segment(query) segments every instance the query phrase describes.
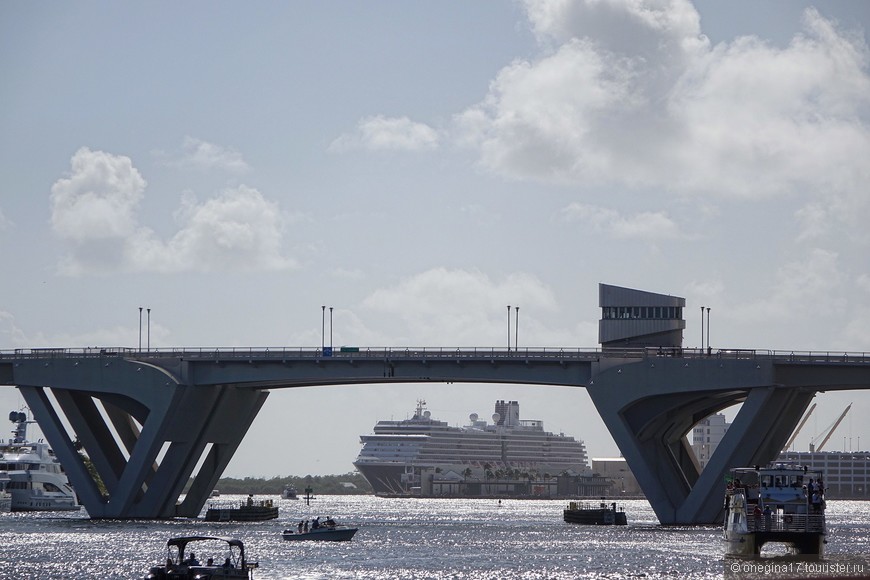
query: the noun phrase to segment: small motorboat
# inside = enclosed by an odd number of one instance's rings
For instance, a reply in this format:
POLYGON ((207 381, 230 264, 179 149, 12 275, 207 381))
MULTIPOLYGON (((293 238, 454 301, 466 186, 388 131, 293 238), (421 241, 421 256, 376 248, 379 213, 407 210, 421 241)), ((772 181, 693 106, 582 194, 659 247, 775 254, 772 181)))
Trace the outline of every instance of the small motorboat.
POLYGON ((298 493, 295 487, 290 485, 283 489, 281 495, 282 499, 291 499, 295 500, 298 499, 298 493))
POLYGON ((319 517, 313 520, 309 528, 308 522, 300 522, 298 529, 288 529, 283 531, 283 539, 290 541, 301 541, 305 540, 324 541, 350 541, 359 528, 345 526, 337 524, 331 518, 327 518, 324 524, 320 524, 319 517))
POLYGON ((210 536, 184 536, 170 539, 167 543, 167 556, 165 564, 152 567, 144 580, 209 580, 216 579, 239 580, 253 580, 253 569, 258 568, 258 563, 246 560, 243 542, 233 538, 210 536), (196 552, 202 557, 202 561, 197 559, 196 552), (196 543, 196 550, 193 549, 192 543, 196 543))

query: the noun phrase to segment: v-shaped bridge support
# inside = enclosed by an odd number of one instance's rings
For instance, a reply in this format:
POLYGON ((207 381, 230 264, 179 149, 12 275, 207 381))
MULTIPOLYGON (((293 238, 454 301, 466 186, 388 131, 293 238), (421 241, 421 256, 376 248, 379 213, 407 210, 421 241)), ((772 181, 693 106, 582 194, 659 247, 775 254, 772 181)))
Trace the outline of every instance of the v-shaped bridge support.
POLYGON ((183 370, 176 362, 172 370, 117 356, 99 356, 91 359, 72 361, 60 358, 46 362, 28 381, 28 368, 16 368, 15 375, 20 391, 66 471, 83 504, 92 518, 146 518, 197 517, 202 508, 268 395, 266 391, 229 385, 195 386, 182 383, 183 370), (82 447, 94 466, 92 473, 78 451, 82 447), (189 482, 184 501, 178 501, 189 482), (46 375, 52 379, 45 385, 46 375))
POLYGON ((588 388, 588 392, 662 524, 695 524, 718 523, 722 518, 724 482, 720 478, 730 467, 766 464, 773 460, 782 448, 815 394, 815 390, 773 385, 773 365, 753 360, 722 365, 714 359, 678 359, 663 357, 612 366, 595 374, 588 388), (741 409, 703 471, 699 467, 685 435, 702 419, 737 403, 742 403, 741 409))

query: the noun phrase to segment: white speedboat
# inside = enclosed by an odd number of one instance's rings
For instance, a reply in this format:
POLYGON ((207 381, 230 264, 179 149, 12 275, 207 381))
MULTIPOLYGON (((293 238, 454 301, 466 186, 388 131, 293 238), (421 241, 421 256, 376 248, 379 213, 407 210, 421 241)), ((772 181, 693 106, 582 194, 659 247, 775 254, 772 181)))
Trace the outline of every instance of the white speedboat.
POLYGON ((824 491, 822 472, 809 470, 805 467, 778 465, 766 468, 740 468, 732 470, 731 479, 726 490, 724 539, 726 543, 726 556, 758 556, 766 543, 772 542, 785 544, 790 553, 823 556, 826 533, 824 491))
POLYGON ((325 523, 319 523, 319 517, 312 520, 310 527, 308 521, 300 522, 296 529, 288 529, 283 531, 283 538, 288 541, 301 541, 305 540, 322 541, 350 541, 358 530, 358 528, 340 525, 330 518, 326 518, 325 523))
POLYGON ((13 411, 8 417, 16 426, 12 432, 14 437, 7 442, 0 442, 0 478, 8 479, 7 489, 11 496, 11 511, 39 511, 80 510, 78 498, 60 464, 47 444, 41 441, 31 442, 26 438, 27 425, 36 421, 28 420, 25 412, 13 411))
POLYGON ((295 487, 291 485, 287 485, 283 490, 281 494, 282 499, 294 499, 292 500, 298 499, 298 493, 295 487))

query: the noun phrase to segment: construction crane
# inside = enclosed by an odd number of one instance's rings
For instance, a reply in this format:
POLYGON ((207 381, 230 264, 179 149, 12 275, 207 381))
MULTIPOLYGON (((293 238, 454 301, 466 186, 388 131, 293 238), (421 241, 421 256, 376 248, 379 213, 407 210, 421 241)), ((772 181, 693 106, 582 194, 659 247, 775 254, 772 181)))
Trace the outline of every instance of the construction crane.
POLYGON ((810 442, 810 452, 816 451, 821 452, 824 446, 828 441, 844 418, 852 406, 852 403, 850 403, 832 425, 824 430, 810 442), (827 434, 817 448, 815 448, 815 441, 818 439, 827 432, 827 434))
POLYGON ((789 440, 786 444, 783 450, 786 451, 789 449, 795 440, 798 436, 801 430, 810 416, 816 408, 816 403, 813 403, 808 412, 804 416, 800 423, 789 440))

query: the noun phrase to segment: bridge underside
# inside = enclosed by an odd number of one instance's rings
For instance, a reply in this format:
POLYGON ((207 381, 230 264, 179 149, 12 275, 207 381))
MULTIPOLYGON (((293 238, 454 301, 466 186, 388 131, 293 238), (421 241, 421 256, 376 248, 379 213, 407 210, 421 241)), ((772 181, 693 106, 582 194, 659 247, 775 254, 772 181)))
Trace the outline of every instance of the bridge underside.
POLYGON ((596 375, 588 388, 590 396, 662 524, 700 524, 721 522, 723 509, 723 474, 733 467, 765 465, 776 458, 818 389, 775 385, 772 365, 749 361, 734 361, 724 366, 718 360, 649 359, 644 361, 608 369, 596 375), (741 409, 702 472, 685 436, 700 420, 737 403, 742 403, 741 409))
POLYGON ((71 361, 56 360, 51 362, 51 374, 57 377, 57 384, 75 383, 73 388, 33 385, 46 382, 43 374, 38 381, 27 381, 27 370, 18 371, 19 389, 67 473, 90 517, 120 519, 145 518, 197 517, 210 494, 268 395, 265 391, 229 386, 194 386, 179 384, 172 374, 146 364, 115 358, 111 360, 71 361), (83 449, 90 459, 93 471, 89 470, 78 448, 83 449), (182 502, 177 501, 192 476, 192 482, 182 502))

